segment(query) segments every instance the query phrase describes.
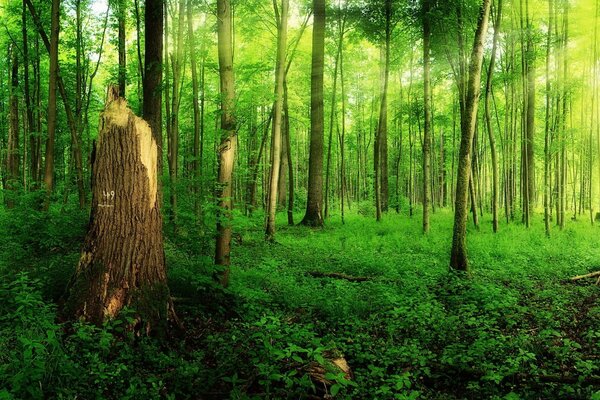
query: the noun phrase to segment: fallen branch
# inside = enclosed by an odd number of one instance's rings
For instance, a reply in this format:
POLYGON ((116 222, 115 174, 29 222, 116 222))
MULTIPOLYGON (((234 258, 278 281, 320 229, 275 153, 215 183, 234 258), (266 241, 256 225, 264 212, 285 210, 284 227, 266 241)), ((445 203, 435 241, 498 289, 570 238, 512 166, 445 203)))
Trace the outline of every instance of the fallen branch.
POLYGON ((346 280, 352 282, 360 282, 367 281, 373 279, 370 277, 354 276, 348 275, 341 273, 328 273, 317 271, 312 271, 307 273, 313 277, 320 278, 328 278, 341 279, 346 280))
POLYGON ((600 271, 595 271, 597 272, 588 273, 590 274, 581 275, 570 278, 571 281, 576 281, 582 279, 590 278, 598 276, 600 276, 600 271))

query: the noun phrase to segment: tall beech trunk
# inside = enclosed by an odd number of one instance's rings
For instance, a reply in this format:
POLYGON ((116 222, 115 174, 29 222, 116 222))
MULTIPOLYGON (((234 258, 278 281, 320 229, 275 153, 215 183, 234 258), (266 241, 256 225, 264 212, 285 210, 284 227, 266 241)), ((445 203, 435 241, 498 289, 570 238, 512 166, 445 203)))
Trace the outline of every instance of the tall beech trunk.
POLYGON ((50 204, 50 196, 53 188, 54 180, 54 157, 55 137, 57 121, 57 103, 56 99, 58 68, 58 48, 59 32, 60 0, 53 0, 51 11, 51 28, 49 48, 50 61, 49 76, 49 86, 48 103, 47 126, 48 131, 46 145, 44 183, 47 194, 44 204, 44 209, 48 211, 50 204))
POLYGON ((323 86, 325 27, 326 16, 325 11, 325 0, 313 0, 313 15, 314 13, 312 48, 311 83, 311 123, 309 169, 308 190, 308 195, 306 213, 300 224, 317 227, 323 226, 323 215, 321 210, 323 201, 323 178, 322 174, 323 164, 324 121, 323 86))
POLYGON ((170 187, 169 196, 171 208, 170 207, 169 219, 175 230, 177 222, 177 185, 179 166, 179 116, 181 95, 180 89, 183 72, 183 36, 184 26, 185 4, 185 0, 179 0, 178 9, 177 28, 173 27, 175 52, 176 53, 171 55, 172 61, 172 75, 173 77, 172 88, 171 111, 168 115, 168 143, 168 162, 170 181, 170 187))
POLYGON ((167 284, 162 232, 162 220, 158 190, 158 148, 148 124, 129 109, 124 99, 116 98, 117 88, 113 87, 109 89, 107 104, 101 116, 101 124, 94 157, 92 179, 92 209, 89 227, 78 266, 69 287, 66 308, 68 315, 98 324, 107 319, 116 317, 125 306, 132 307, 137 313, 136 329, 148 332, 165 328, 167 320, 175 318, 167 284))
POLYGON ((284 98, 283 102, 284 118, 284 127, 286 152, 288 168, 287 167, 288 175, 288 198, 287 213, 288 225, 293 226, 294 224, 294 176, 292 155, 291 150, 290 127, 289 118, 288 95, 287 81, 285 78, 283 83, 284 87, 284 98))
POLYGON ((454 225, 452 246, 450 262, 450 268, 463 271, 468 271, 468 264, 466 242, 467 207, 468 203, 469 182, 471 175, 471 157, 472 145, 477 119, 477 112, 479 97, 484 44, 490 12, 491 0, 484 0, 481 7, 470 60, 468 81, 466 90, 465 109, 461 126, 461 140, 458 165, 454 225))
POLYGON ((231 5, 230 0, 217 0, 217 21, 219 70, 220 81, 221 105, 220 144, 218 150, 218 174, 216 196, 218 200, 216 248, 215 253, 215 264, 224 268, 221 278, 221 284, 228 287, 232 230, 231 226, 232 192, 232 180, 236 146, 237 142, 234 111, 235 101, 233 66, 232 23, 231 5))
POLYGON ((486 127, 489 139, 492 165, 492 217, 493 231, 495 234, 498 230, 499 186, 498 164, 495 138, 492 121, 490 107, 490 102, 492 91, 492 81, 495 64, 498 38, 499 37, 502 12, 502 0, 498 0, 496 19, 494 25, 494 30, 492 52, 488 68, 484 103, 486 127))
POLYGON ((126 48, 125 44, 126 34, 125 24, 126 16, 126 9, 125 0, 118 0, 117 14, 118 20, 118 59, 119 63, 118 78, 119 95, 125 99, 126 81, 126 48))
POLYGON ((275 233, 275 220, 277 208, 279 177, 280 173, 283 114, 284 88, 285 66, 287 39, 288 0, 282 0, 281 4, 280 17, 275 0, 273 2, 277 18, 278 31, 275 92, 275 99, 273 123, 272 150, 272 162, 270 174, 269 196, 268 200, 267 221, 265 235, 266 240, 273 241, 275 233))
POLYGON ((430 0, 423 0, 423 58, 424 102, 424 125, 423 148, 423 215, 422 228, 424 233, 428 233, 430 228, 429 221, 430 190, 431 170, 430 156, 431 148, 432 103, 431 94, 431 63, 430 54, 431 24, 430 17, 431 7, 430 0))
POLYGON ((192 166, 194 182, 193 187, 195 196, 194 205, 197 217, 201 215, 201 165, 200 161, 201 155, 201 125, 199 97, 199 85, 196 54, 194 29, 193 28, 193 17, 192 0, 187 0, 187 15, 189 46, 192 81, 193 120, 194 124, 193 131, 193 159, 192 166))
POLYGON ((144 28, 145 44, 143 94, 143 116, 150 126, 154 138, 157 144, 159 153, 158 160, 158 171, 159 177, 162 173, 162 84, 163 54, 164 0, 145 0, 145 9, 144 28))
MULTIPOLYGON (((32 188, 37 189, 38 173, 37 172, 39 160, 39 151, 37 146, 39 134, 34 124, 34 117, 32 101, 29 71, 29 44, 27 26, 27 10, 26 1, 23 0, 22 9, 22 29, 23 51, 23 60, 24 70, 23 74, 24 88, 24 96, 26 111, 26 125, 25 134, 29 140, 29 172, 32 182, 32 188)), ((23 167, 25 170, 26 166, 24 163, 23 167)))
POLYGON ((547 237, 550 237, 551 232, 550 227, 550 212, 551 208, 550 199, 550 165, 551 161, 550 154, 550 113, 552 96, 551 91, 550 60, 552 41, 553 15, 553 0, 549 0, 548 3, 549 18, 546 45, 546 113, 544 139, 544 189, 543 195, 544 211, 544 217, 545 233, 547 237))
MULTIPOLYGON (((19 102, 18 95, 19 61, 17 53, 17 48, 13 45, 10 49, 11 67, 10 80, 11 82, 9 92, 9 124, 6 163, 7 175, 6 188, 13 192, 18 186, 20 176, 19 171, 20 158, 19 153, 19 102)), ((6 195, 7 199, 6 204, 8 208, 14 207, 15 193, 6 195)))

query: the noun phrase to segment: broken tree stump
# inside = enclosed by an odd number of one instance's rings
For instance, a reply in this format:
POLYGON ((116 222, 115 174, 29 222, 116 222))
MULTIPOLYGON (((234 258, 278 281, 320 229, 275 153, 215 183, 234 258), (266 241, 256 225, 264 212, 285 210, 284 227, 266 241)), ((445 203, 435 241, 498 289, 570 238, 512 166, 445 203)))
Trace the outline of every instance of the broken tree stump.
POLYGON ((69 286, 66 310, 68 315, 98 324, 107 319, 116 317, 125 306, 135 310, 136 330, 144 329, 147 333, 159 327, 166 328, 167 319, 176 320, 167 283, 157 173, 158 150, 149 125, 130 110, 125 100, 118 97, 118 90, 109 88, 105 109, 102 113, 92 172, 92 207, 89 228, 75 274, 69 286))

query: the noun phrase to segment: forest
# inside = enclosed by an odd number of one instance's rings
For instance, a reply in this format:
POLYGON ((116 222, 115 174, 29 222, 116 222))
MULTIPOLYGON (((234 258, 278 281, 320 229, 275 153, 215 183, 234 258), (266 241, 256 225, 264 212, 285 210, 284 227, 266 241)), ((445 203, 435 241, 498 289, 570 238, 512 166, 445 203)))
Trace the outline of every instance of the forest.
POLYGON ((0 399, 600 399, 600 0, 0 0, 0 399))

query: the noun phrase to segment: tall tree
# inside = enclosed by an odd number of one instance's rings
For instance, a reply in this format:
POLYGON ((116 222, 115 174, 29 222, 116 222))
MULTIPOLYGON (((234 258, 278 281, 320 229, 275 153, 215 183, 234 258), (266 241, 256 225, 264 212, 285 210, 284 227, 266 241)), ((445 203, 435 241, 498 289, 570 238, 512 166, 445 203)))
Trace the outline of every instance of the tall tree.
POLYGON ((118 55, 119 61, 118 80, 118 84, 120 95, 125 99, 126 81, 126 42, 125 44, 126 36, 126 9, 125 0, 118 0, 117 8, 118 30, 118 55))
POLYGON ((232 178, 237 140, 236 134, 235 109, 235 99, 233 65, 232 20, 231 0, 217 0, 217 24, 219 68, 221 99, 221 105, 220 144, 218 150, 218 172, 216 196, 218 200, 217 227, 215 264, 224 267, 221 282, 223 286, 227 286, 229 281, 229 272, 232 230, 231 225, 231 217, 233 186, 232 178))
POLYGON ((162 114, 161 110, 162 102, 162 84, 163 52, 164 0, 145 0, 144 34, 145 44, 144 69, 143 94, 143 116, 150 126, 153 136, 157 144, 159 153, 158 161, 159 177, 162 172, 162 114))
POLYGON ((424 123, 423 146, 423 232, 428 233, 430 228, 429 223, 430 183, 431 177, 431 167, 430 163, 432 114, 431 109, 432 105, 431 92, 431 60, 430 56, 431 38, 431 5, 430 0, 423 0, 422 8, 423 28, 423 58, 424 100, 424 123))
POLYGON ((56 98, 58 70, 58 52, 60 5, 60 0, 52 0, 50 44, 49 52, 50 58, 48 103, 47 126, 48 131, 46 144, 44 182, 47 194, 43 209, 48 209, 50 205, 50 196, 53 188, 54 180, 54 157, 55 137, 57 121, 57 106, 56 98))
MULTIPOLYGON (((13 43, 9 51, 11 67, 10 79, 11 83, 9 89, 9 127, 7 157, 6 155, 7 165, 7 189, 14 190, 18 187, 19 181, 19 167, 20 162, 19 141, 20 132, 19 129, 19 99, 18 95, 19 79, 19 60, 16 46, 13 43)), ((10 194, 7 200, 6 204, 8 208, 14 207, 14 194, 10 194)))
POLYGON ((495 65, 502 12, 502 0, 498 0, 497 4, 496 17, 494 25, 494 30, 492 50, 488 67, 486 85, 485 90, 484 107, 486 126, 489 140, 492 166, 492 217, 493 231, 498 232, 499 182, 499 176, 495 136, 494 133, 491 112, 492 81, 495 65))
POLYGON ((325 0, 313 0, 313 13, 314 17, 313 28, 312 51, 311 80, 311 125, 310 146, 308 192, 307 206, 305 215, 301 223, 310 226, 318 227, 323 225, 322 205, 323 199, 323 180, 322 171, 323 165, 324 125, 323 82, 324 61, 325 27, 326 18, 325 9, 325 0))
POLYGON ((265 236, 267 241, 273 241, 275 233, 275 218, 276 216, 278 188, 280 172, 283 114, 284 90, 285 63, 286 59, 287 33, 287 25, 289 0, 282 0, 281 5, 281 9, 279 12, 276 0, 274 0, 273 5, 276 17, 278 30, 276 70, 275 75, 275 99, 273 123, 272 150, 272 162, 270 174, 269 199, 268 203, 266 231, 265 236))
POLYGON ((477 120, 477 112, 479 97, 484 44, 488 23, 491 4, 491 0, 484 0, 481 6, 470 59, 468 79, 466 90, 465 107, 461 129, 461 139, 458 165, 454 223, 450 267, 454 269, 464 271, 468 271, 468 263, 466 243, 466 230, 469 183, 471 175, 471 156, 472 146, 477 120))

